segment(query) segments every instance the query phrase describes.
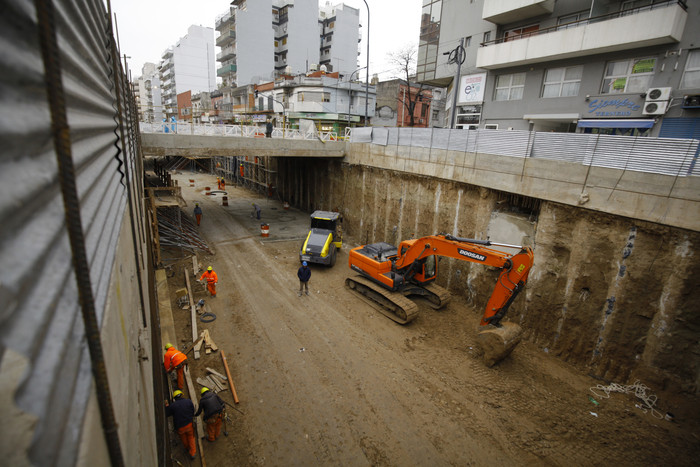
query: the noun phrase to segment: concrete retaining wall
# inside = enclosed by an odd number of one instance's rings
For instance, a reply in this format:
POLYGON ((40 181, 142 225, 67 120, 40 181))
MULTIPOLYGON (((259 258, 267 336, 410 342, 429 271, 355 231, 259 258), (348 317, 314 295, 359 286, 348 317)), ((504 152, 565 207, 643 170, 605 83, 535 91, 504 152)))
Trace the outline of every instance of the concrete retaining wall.
MULTIPOLYGON (((662 177, 633 173, 626 174, 561 165, 561 170, 538 173, 539 161, 462 155, 442 151, 432 154, 411 152, 410 160, 397 153, 370 151, 370 145, 357 145, 344 162, 301 159, 277 159, 281 197, 302 210, 337 209, 343 213, 347 246, 384 241, 395 244, 404 239, 444 232, 460 236, 503 241, 495 235, 519 238, 535 247, 535 265, 525 292, 514 304, 508 318, 522 324, 527 338, 545 352, 554 354, 590 373, 610 381, 623 382, 640 378, 658 388, 696 393, 700 382, 700 262, 697 258, 700 247, 700 232, 632 218, 631 214, 661 215, 652 199, 674 213, 677 224, 695 224, 699 218, 682 212, 681 206, 688 210, 697 206, 695 199, 660 197, 658 187, 671 182, 675 194, 689 188, 690 180, 669 181, 662 177), (576 206, 583 187, 602 211, 621 211, 620 215, 576 206), (454 160, 455 156, 467 158, 458 164, 437 162, 454 160), (643 189, 633 187, 639 178, 645 182, 643 189), (623 203, 625 197, 635 198, 629 207, 623 203), (555 197, 570 203, 551 201, 555 197)), ((439 282, 460 299, 474 306, 474 324, 494 286, 496 272, 469 262, 443 259, 439 282)))

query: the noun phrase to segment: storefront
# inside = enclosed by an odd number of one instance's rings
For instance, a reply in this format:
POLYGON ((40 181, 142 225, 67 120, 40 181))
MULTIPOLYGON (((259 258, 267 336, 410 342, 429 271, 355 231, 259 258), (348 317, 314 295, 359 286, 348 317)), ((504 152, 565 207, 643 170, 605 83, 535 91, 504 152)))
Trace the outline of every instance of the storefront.
POLYGON ((577 128, 584 133, 600 134, 624 136, 649 136, 651 129, 656 122, 652 119, 580 119, 577 124, 577 128))
POLYGON ((655 115, 645 115, 643 112, 646 94, 634 94, 615 97, 610 95, 592 96, 586 96, 585 105, 581 113, 582 117, 577 124, 577 131, 583 133, 629 136, 649 136, 655 123, 655 115))

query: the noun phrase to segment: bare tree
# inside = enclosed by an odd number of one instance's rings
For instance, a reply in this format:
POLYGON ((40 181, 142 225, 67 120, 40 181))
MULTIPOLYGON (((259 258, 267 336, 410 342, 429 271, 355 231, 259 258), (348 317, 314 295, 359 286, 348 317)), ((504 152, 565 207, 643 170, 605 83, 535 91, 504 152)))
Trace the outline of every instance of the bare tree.
POLYGON ((399 76, 396 76, 401 84, 405 84, 406 88, 406 97, 403 99, 403 103, 409 116, 409 126, 413 127, 415 124, 415 119, 416 103, 423 100, 424 84, 411 83, 411 79, 415 79, 415 65, 417 52, 415 47, 411 46, 406 46, 396 51, 388 54, 388 57, 391 64, 395 65, 395 70, 399 76), (411 87, 417 87, 418 91, 414 94, 411 87))

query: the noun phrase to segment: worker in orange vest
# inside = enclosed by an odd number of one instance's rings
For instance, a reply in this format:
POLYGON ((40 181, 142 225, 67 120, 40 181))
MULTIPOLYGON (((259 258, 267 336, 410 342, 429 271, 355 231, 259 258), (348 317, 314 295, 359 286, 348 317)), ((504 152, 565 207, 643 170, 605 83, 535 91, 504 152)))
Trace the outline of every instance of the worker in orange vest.
POLYGON ((165 345, 164 366, 167 373, 177 370, 177 383, 180 390, 184 389, 184 367, 187 363, 187 359, 186 355, 179 351, 169 343, 165 345))
POLYGON ((219 189, 221 190, 225 190, 226 186, 226 183, 224 178, 222 176, 220 179, 220 184, 219 189))
POLYGON ((205 272, 201 276, 199 280, 200 282, 206 279, 207 283, 207 287, 209 292, 214 299, 216 296, 216 285, 218 281, 218 276, 210 265, 205 272))

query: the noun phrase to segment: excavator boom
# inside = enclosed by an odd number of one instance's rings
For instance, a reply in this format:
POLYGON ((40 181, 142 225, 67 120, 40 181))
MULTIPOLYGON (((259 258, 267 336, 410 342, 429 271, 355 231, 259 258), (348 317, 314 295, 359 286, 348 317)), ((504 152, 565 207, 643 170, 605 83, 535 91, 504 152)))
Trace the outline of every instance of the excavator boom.
POLYGON ((500 269, 494 290, 488 300, 480 323, 482 330, 480 337, 485 336, 487 341, 483 346, 492 355, 484 357, 489 366, 503 358, 518 344, 521 332, 519 326, 501 322, 512 303, 525 285, 534 261, 532 248, 480 240, 456 237, 451 235, 435 235, 402 241, 398 247, 385 243, 365 245, 352 249, 349 255, 349 266, 362 277, 346 278, 346 285, 374 304, 383 314, 404 325, 417 317, 417 306, 404 297, 422 297, 427 299, 433 308, 441 308, 449 299, 449 292, 433 283, 437 277, 438 263, 435 257, 442 256, 492 266, 500 269), (509 254, 491 247, 501 247, 517 249, 517 253, 509 254))

